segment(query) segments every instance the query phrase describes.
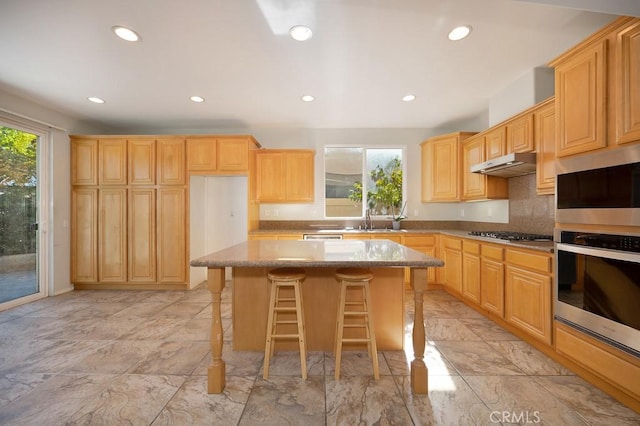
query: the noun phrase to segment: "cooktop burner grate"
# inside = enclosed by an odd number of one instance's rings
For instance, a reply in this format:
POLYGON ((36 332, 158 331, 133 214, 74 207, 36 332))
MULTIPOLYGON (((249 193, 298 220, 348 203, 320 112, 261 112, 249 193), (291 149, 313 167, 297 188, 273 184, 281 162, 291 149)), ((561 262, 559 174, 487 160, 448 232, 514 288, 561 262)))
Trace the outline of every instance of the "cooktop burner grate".
POLYGON ((536 234, 524 233, 520 232, 502 231, 470 231, 469 235, 477 236, 500 239, 508 240, 513 241, 552 241, 553 237, 550 235, 536 234))

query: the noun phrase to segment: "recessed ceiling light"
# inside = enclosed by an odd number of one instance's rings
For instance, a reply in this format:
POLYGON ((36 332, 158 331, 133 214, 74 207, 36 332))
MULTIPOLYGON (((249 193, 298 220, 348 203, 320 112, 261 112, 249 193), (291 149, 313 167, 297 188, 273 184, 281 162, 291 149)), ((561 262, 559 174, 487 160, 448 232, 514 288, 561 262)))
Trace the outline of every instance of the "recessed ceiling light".
POLYGON ((461 40, 468 36, 472 30, 472 27, 468 25, 463 25, 465 26, 459 26, 450 31, 449 35, 448 33, 448 38, 453 41, 456 41, 461 40))
POLYGON ((198 96, 191 96, 190 99, 192 102, 197 103, 201 103, 205 101, 206 100, 202 97, 198 96))
POLYGON ((121 26, 113 26, 112 29, 115 34, 120 38, 127 41, 134 42, 139 41, 141 38, 136 32, 128 28, 121 26))
POLYGON ((312 30, 305 26, 297 25, 292 27, 289 31, 290 36, 295 40, 300 41, 306 41, 312 37, 312 30))
POLYGON ((314 101, 315 98, 311 95, 305 95, 300 98, 305 102, 310 102, 314 101))
POLYGON ((102 98, 96 97, 88 97, 87 99, 91 102, 99 104, 104 104, 105 102, 102 98))
POLYGON ((406 102, 409 102, 415 100, 415 95, 409 94, 404 96, 403 96, 402 100, 406 102))

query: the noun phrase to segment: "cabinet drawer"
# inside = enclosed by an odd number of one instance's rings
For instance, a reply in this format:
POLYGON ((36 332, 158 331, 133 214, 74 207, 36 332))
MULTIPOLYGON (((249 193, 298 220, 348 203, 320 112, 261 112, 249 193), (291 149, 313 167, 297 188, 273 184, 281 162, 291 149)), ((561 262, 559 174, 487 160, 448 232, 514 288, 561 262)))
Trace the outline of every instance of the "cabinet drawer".
POLYGON ((488 258, 494 259, 499 261, 503 261, 504 259, 504 248, 494 246, 486 245, 482 245, 481 250, 482 256, 488 258))
POLYGON ((453 238, 444 237, 443 240, 443 247, 448 248, 450 248, 456 250, 461 250, 462 248, 462 240, 453 238))
POLYGON ((465 253, 469 253, 479 255, 480 253, 480 243, 475 242, 471 241, 463 240, 462 244, 463 250, 465 253))
POLYGON ((509 249, 506 253, 506 261, 511 264, 520 266, 528 269, 547 273, 551 273, 551 256, 549 255, 535 253, 509 249))
POLYGON ((424 235, 426 236, 418 235, 405 235, 404 238, 404 245, 411 247, 427 247, 434 246, 436 238, 432 235, 424 235))

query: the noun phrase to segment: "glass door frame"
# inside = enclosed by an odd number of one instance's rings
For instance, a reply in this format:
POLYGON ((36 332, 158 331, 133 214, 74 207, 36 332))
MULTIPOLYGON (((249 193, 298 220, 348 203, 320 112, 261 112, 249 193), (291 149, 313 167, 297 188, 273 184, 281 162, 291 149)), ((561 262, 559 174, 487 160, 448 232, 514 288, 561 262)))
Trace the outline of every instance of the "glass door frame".
POLYGON ((0 126, 8 127, 38 136, 36 156, 37 178, 36 202, 38 230, 36 248, 36 278, 38 282, 38 292, 0 304, 0 311, 46 297, 53 292, 49 278, 51 274, 50 267, 50 256, 53 239, 49 230, 53 204, 51 198, 52 190, 51 186, 52 182, 51 175, 52 166, 51 139, 50 129, 44 125, 6 113, 0 109, 0 126))

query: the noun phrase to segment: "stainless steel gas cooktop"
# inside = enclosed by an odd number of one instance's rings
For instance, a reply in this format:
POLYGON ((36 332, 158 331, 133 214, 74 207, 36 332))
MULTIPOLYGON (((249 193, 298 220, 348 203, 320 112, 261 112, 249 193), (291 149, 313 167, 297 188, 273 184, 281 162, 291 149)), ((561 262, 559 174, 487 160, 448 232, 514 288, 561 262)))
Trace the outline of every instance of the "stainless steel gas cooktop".
POLYGON ((470 231, 469 235, 477 236, 500 239, 514 241, 552 241, 553 237, 550 235, 534 234, 518 232, 504 231, 470 231))

